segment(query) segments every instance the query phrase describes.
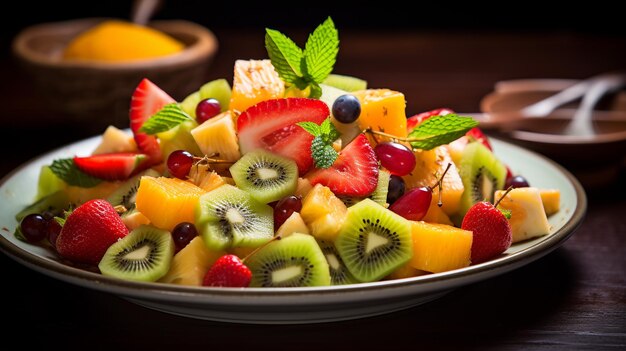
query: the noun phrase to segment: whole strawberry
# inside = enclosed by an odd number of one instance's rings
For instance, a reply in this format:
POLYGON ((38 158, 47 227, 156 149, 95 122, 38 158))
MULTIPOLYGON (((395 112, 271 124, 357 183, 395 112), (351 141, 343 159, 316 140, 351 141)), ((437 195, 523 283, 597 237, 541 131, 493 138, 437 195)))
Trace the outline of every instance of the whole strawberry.
POLYGON ((509 248, 512 242, 512 233, 510 224, 504 214, 492 204, 488 202, 478 202, 471 207, 466 214, 462 223, 461 228, 473 232, 473 240, 471 250, 471 260, 472 264, 480 263, 488 260, 502 253, 509 248))
POLYGON ((235 255, 228 254, 220 257, 208 271, 204 277, 203 286, 228 287, 248 287, 251 281, 252 274, 249 268, 235 255))
POLYGON ((56 247, 59 254, 63 257, 72 261, 94 265, 98 264, 109 247, 120 239, 124 237, 128 234, 128 230, 111 204, 104 200, 100 199, 96 199, 87 202, 77 208, 68 216, 56 241, 56 247))

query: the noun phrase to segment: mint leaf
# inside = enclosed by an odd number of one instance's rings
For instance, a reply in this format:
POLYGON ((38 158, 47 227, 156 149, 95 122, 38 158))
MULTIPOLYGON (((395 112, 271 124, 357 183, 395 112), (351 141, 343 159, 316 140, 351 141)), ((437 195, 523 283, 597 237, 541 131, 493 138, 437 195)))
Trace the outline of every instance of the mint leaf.
POLYGON ((337 151, 333 148, 331 144, 326 143, 321 136, 318 136, 313 139, 311 146, 311 150, 314 161, 317 168, 328 168, 332 166, 335 161, 338 157, 337 151))
POLYGON ((321 135, 321 129, 320 125, 317 125, 316 123, 308 121, 304 121, 306 122, 298 122, 297 125, 301 127, 306 131, 312 135, 317 136, 321 135))
POLYGON ((322 90, 319 84, 315 82, 311 82, 309 86, 310 88, 310 92, 309 97, 311 98, 318 99, 320 98, 322 94, 322 90))
POLYGON ((266 28, 265 45, 272 64, 278 73, 285 82, 295 84, 299 77, 303 77, 300 68, 303 57, 303 51, 289 38, 278 31, 272 29, 266 28))
POLYGON ((305 76, 309 77, 313 81, 317 83, 322 83, 325 78, 331 73, 334 66, 339 49, 339 43, 338 32, 331 18, 329 17, 320 25, 319 25, 309 37, 305 45, 304 56, 306 64, 305 76))
POLYGON ((328 118, 318 127, 320 128, 321 136, 325 143, 331 144, 340 137, 340 134, 333 124, 331 122, 330 118, 328 118))
POLYGON ((472 128, 477 126, 478 122, 469 117, 462 117, 455 114, 450 114, 443 116, 435 116, 426 120, 416 127, 408 136, 412 147, 425 150, 429 150, 441 145, 447 144, 455 140, 464 135, 472 128))
POLYGON ((184 122, 193 119, 189 115, 184 112, 178 103, 172 103, 166 105, 160 110, 145 122, 139 130, 139 132, 151 135, 167 131, 179 125, 184 122))
POLYGON ((100 184, 102 180, 89 175, 77 168, 72 158, 68 159, 62 159, 54 160, 50 166, 50 170, 59 178, 70 185, 86 188, 90 188, 100 184))

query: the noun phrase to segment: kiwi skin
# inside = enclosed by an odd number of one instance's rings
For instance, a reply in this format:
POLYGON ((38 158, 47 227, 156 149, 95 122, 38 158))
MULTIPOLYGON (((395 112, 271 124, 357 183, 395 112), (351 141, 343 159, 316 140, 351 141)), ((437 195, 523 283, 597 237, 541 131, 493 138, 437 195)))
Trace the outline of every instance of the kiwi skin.
POLYGON ((292 160, 260 149, 248 153, 230 167, 230 172, 235 182, 239 188, 250 193, 257 201, 264 203, 268 203, 279 200, 286 196, 293 194, 297 186, 298 172, 296 163, 292 160), (258 173, 258 169, 273 169, 277 174, 277 178, 261 179, 258 173))
POLYGON ((98 266, 103 275, 114 277, 126 280, 153 282, 164 276, 169 270, 175 249, 175 245, 171 233, 148 225, 142 225, 134 230, 125 237, 109 247, 98 266), (148 253, 140 259, 128 259, 128 255, 134 252, 138 253, 143 251, 146 245, 149 249, 148 253))
POLYGON ((382 207, 369 199, 365 199, 349 208, 345 223, 336 240, 335 245, 345 265, 355 278, 362 282, 367 282, 379 280, 410 260, 413 254, 411 227, 410 222, 398 215, 382 207), (366 250, 370 240, 381 239, 386 241, 377 245, 368 252, 366 250))
POLYGON ((295 233, 285 238, 271 242, 261 250, 249 257, 246 262, 252 273, 251 287, 289 287, 312 286, 328 286, 331 282, 329 267, 325 257, 313 236, 306 234, 295 233), (280 282, 273 281, 273 273, 284 269, 299 268, 301 271, 300 275, 291 279, 280 282))

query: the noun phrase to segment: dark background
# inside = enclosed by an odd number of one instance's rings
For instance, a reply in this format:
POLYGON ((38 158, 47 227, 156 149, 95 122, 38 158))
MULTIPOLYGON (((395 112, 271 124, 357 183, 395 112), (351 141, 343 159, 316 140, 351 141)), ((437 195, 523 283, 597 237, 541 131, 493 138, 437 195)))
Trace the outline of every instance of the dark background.
MULTIPOLYGON (((602 189, 589 191, 590 205, 587 218, 573 237, 559 249, 536 262, 499 277, 465 287, 427 305, 384 316, 347 322, 308 326, 245 326, 186 319, 148 310, 111 295, 69 285, 34 272, 0 254, 4 282, 0 287, 3 319, 10 325, 3 338, 27 347, 36 345, 69 349, 167 349, 188 347, 218 349, 394 349, 404 345, 410 349, 547 350, 623 350, 626 346, 626 228, 625 216, 626 175, 602 189)), ((467 112, 478 111, 479 101, 499 80, 521 78, 584 78, 610 70, 626 69, 626 27, 623 13, 602 2, 549 4, 559 9, 545 9, 549 2, 503 2, 496 6, 468 2, 458 6, 448 2, 415 2, 415 12, 393 2, 341 4, 337 1, 296 3, 284 9, 263 1, 250 6, 235 2, 169 1, 154 18, 158 19, 177 18, 198 22, 214 31, 220 41, 220 50, 206 78, 231 77, 234 58, 264 58, 263 27, 272 27, 287 33, 302 45, 305 35, 330 14, 340 30, 341 46, 336 72, 363 77, 374 87, 387 87, 404 92, 408 100, 407 114, 444 106, 467 112)), ((5 11, 0 36, 0 118, 2 124, 0 177, 36 155, 94 134, 69 124, 44 125, 33 122, 51 112, 10 55, 10 41, 19 30, 30 24, 84 17, 129 17, 130 1, 56 1, 37 3, 22 1, 12 3, 12 11, 5 11)))

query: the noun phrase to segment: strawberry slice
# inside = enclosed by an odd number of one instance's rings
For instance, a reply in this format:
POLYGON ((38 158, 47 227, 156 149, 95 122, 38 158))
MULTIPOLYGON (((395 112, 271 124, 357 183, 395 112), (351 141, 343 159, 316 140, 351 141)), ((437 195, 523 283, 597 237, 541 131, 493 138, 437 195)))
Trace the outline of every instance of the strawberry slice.
POLYGON ((313 161, 310 148, 313 136, 297 125, 297 122, 310 121, 320 125, 330 114, 329 109, 325 103, 319 100, 304 98, 286 98, 263 101, 249 108, 238 117, 237 121, 240 149, 243 154, 261 148, 294 160, 298 166, 299 174, 303 175, 311 168, 313 161))
POLYGON ((409 134, 414 128, 425 120, 431 117, 441 115, 446 115, 454 112, 453 110, 446 108, 440 108, 420 113, 408 118, 407 119, 407 130, 409 134))
POLYGON ((486 147, 490 150, 493 151, 492 147, 487 137, 482 131, 482 130, 477 127, 474 127, 467 132, 466 135, 467 136, 476 140, 480 142, 486 147))
POLYGON ((139 150, 146 154, 153 163, 159 163, 162 158, 160 146, 155 136, 137 132, 144 123, 147 120, 166 105, 176 101, 148 79, 144 78, 139 84, 132 95, 130 111, 130 126, 139 150))
POLYGON ((378 162, 374 151, 365 135, 361 134, 343 149, 340 153, 338 158, 330 168, 324 169, 317 169, 311 172, 307 177, 313 186, 319 183, 330 188, 337 195, 356 196, 360 197, 369 195, 374 191, 377 185, 378 177, 378 162))
POLYGON ((124 180, 137 173, 147 168, 152 164, 148 156, 144 154, 134 153, 111 153, 82 157, 74 157, 74 163, 80 170, 87 174, 100 179, 109 180, 124 180))

